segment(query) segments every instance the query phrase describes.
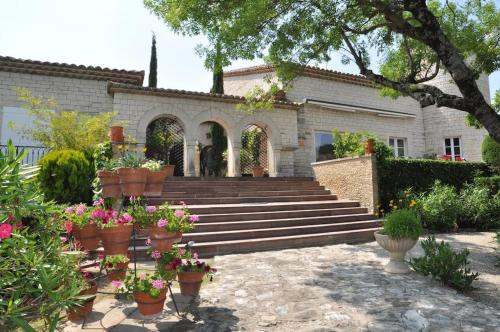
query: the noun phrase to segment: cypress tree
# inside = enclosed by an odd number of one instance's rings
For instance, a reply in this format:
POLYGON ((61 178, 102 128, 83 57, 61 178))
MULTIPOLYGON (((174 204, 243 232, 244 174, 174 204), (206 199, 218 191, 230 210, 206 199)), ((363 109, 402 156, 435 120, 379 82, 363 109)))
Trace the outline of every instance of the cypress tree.
POLYGON ((223 72, 221 54, 221 48, 219 43, 217 43, 216 48, 216 53, 214 62, 213 75, 213 83, 212 87, 210 91, 212 93, 224 94, 223 79, 223 72))
POLYGON ((148 87, 157 87, 157 65, 156 44, 156 38, 154 32, 152 36, 151 56, 150 60, 149 77, 148 87))

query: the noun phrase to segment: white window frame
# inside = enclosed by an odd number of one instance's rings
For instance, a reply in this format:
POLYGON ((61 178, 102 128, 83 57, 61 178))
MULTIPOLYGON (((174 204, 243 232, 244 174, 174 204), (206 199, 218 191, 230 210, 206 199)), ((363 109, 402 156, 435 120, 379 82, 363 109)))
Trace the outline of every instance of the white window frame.
POLYGON ((405 137, 400 137, 390 136, 387 141, 389 146, 393 148, 393 151, 394 157, 399 158, 404 158, 408 157, 408 149, 407 138, 405 137), (397 142, 398 140, 402 140, 403 142, 404 155, 403 156, 399 156, 398 153, 398 146, 397 142), (390 144, 390 140, 393 139, 394 141, 394 146, 391 146, 390 144))
POLYGON ((450 139, 451 147, 451 158, 454 162, 456 156, 455 153, 454 148, 455 146, 453 142, 454 139, 457 138, 459 139, 459 145, 460 153, 458 156, 463 159, 464 159, 464 155, 462 141, 461 136, 447 136, 443 138, 443 155, 447 155, 446 150, 446 139, 450 139))

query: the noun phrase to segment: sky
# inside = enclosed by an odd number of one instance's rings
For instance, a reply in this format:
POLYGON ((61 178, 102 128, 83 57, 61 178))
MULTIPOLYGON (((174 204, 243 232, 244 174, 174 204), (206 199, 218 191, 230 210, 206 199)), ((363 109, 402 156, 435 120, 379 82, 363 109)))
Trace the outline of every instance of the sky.
MULTIPOLYGON (((122 69, 146 70, 145 82, 147 83, 152 31, 157 37, 158 75, 158 87, 209 92, 212 80, 211 73, 204 68, 203 61, 195 52, 196 45, 205 43, 203 36, 189 37, 175 34, 155 16, 144 8, 141 0, 18 0, 12 1, 0 0, 0 55, 26 59, 97 66, 122 69)), ((321 67, 355 74, 359 73, 354 64, 346 66, 341 64, 338 57, 328 63, 320 64, 321 67)), ((490 75, 490 88, 491 94, 500 88, 500 70, 490 75)), ((239 68, 263 63, 262 59, 253 61, 237 61, 225 69, 239 68)))

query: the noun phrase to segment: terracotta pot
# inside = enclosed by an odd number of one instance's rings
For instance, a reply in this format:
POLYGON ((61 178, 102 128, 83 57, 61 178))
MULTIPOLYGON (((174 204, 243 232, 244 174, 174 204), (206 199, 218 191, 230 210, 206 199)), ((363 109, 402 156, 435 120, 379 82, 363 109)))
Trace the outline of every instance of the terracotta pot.
POLYGON ((164 303, 166 299, 166 288, 160 294, 158 298, 152 298, 149 293, 143 292, 134 292, 134 298, 138 305, 138 310, 142 315, 147 316, 157 314, 163 311, 164 303))
POLYGON ((95 224, 89 224, 82 227, 75 225, 73 227, 73 234, 76 240, 79 241, 83 250, 95 250, 97 247, 100 240, 99 234, 99 230, 95 224))
POLYGON ((104 252, 105 256, 112 255, 127 255, 131 236, 133 229, 133 224, 122 224, 112 227, 104 228, 100 229, 99 233, 103 242, 104 252))
POLYGON ((113 269, 107 271, 107 278, 109 282, 113 281, 114 280, 124 280, 125 278, 128 267, 129 262, 128 261, 123 263, 118 263, 114 265, 113 269))
POLYGON ((167 176, 168 170, 166 169, 162 169, 164 170, 154 172, 149 170, 148 171, 147 181, 145 190, 145 194, 151 196, 157 196, 161 195, 165 181, 165 179, 167 176))
MULTIPOLYGON (((88 299, 83 302, 82 306, 78 306, 71 309, 67 310, 67 315, 69 320, 73 322, 85 319, 92 311, 93 304, 95 299, 95 296, 88 299)), ((97 293, 97 284, 93 281, 91 288, 81 291, 79 295, 94 295, 97 293)))
POLYGON ((182 296, 191 296, 189 297, 197 296, 201 287, 202 282, 205 272, 178 272, 177 274, 181 292, 182 296))
POLYGON ((414 247, 418 240, 408 239, 394 239, 377 231, 374 235, 376 240, 379 245, 390 253, 390 259, 389 263, 385 267, 385 271, 392 273, 407 273, 411 271, 404 260, 405 256, 408 251, 414 247))
POLYGON ((136 234, 136 237, 140 238, 145 237, 150 237, 151 227, 145 227, 143 228, 137 225, 134 225, 135 230, 136 234))
POLYGON ((111 126, 109 129, 108 133, 109 139, 110 137, 111 142, 116 143, 120 143, 124 142, 124 136, 123 129, 125 129, 121 126, 111 126))
POLYGON ((168 178, 169 177, 170 177, 174 175, 175 165, 165 165, 163 169, 166 173, 168 178))
POLYGON ((113 198, 117 198, 122 197, 122 193, 120 185, 119 177, 117 173, 113 171, 102 171, 97 171, 97 177, 98 175, 102 188, 102 196, 106 198, 110 197, 113 198))
POLYGON ((260 166, 256 166, 252 167, 252 173, 253 177, 262 177, 264 174, 264 167, 260 166))
POLYGON ((148 174, 148 169, 144 168, 119 168, 118 173, 120 181, 121 190, 124 196, 142 196, 144 193, 146 185, 148 174))
POLYGON ((373 139, 368 139, 365 143, 364 147, 365 155, 372 154, 375 152, 375 140, 373 139))
POLYGON ((151 248, 160 252, 166 252, 171 250, 174 243, 179 240, 179 237, 182 238, 182 233, 174 233, 166 231, 165 229, 154 226, 151 230, 149 237, 151 240, 151 248))

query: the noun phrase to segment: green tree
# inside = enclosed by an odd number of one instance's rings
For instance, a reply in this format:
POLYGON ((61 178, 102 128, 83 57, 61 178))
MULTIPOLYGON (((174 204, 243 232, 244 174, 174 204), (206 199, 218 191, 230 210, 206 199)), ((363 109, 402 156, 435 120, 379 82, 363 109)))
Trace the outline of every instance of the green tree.
POLYGON ((216 54, 214 63, 213 74, 213 83, 212 87, 210 91, 212 93, 224 94, 223 77, 223 70, 221 58, 221 49, 220 44, 219 42, 216 46, 216 54))
POLYGON ((157 87, 157 60, 156 41, 156 37, 154 33, 153 33, 152 37, 151 54, 149 72, 149 76, 148 87, 157 87))
POLYGON ((175 31, 187 35, 206 34, 210 46, 198 49, 209 59, 213 59, 217 43, 221 43, 223 62, 228 63, 236 59, 252 59, 266 56, 268 61, 279 66, 278 75, 285 83, 293 78, 304 65, 310 62, 326 62, 339 50, 344 63, 354 61, 362 74, 382 89, 385 94, 411 96, 423 106, 433 105, 451 108, 469 113, 479 121, 496 141, 500 142, 500 115, 495 112, 481 93, 476 82, 480 73, 489 74, 500 68, 500 13, 493 1, 461 0, 454 1, 422 0, 264 0, 252 0, 240 1, 220 0, 207 2, 203 0, 144 0, 145 6, 162 19, 175 31), (462 96, 447 93, 431 83, 441 70, 448 72, 462 96), (379 54, 383 62, 378 73, 370 66, 371 54, 379 54))

